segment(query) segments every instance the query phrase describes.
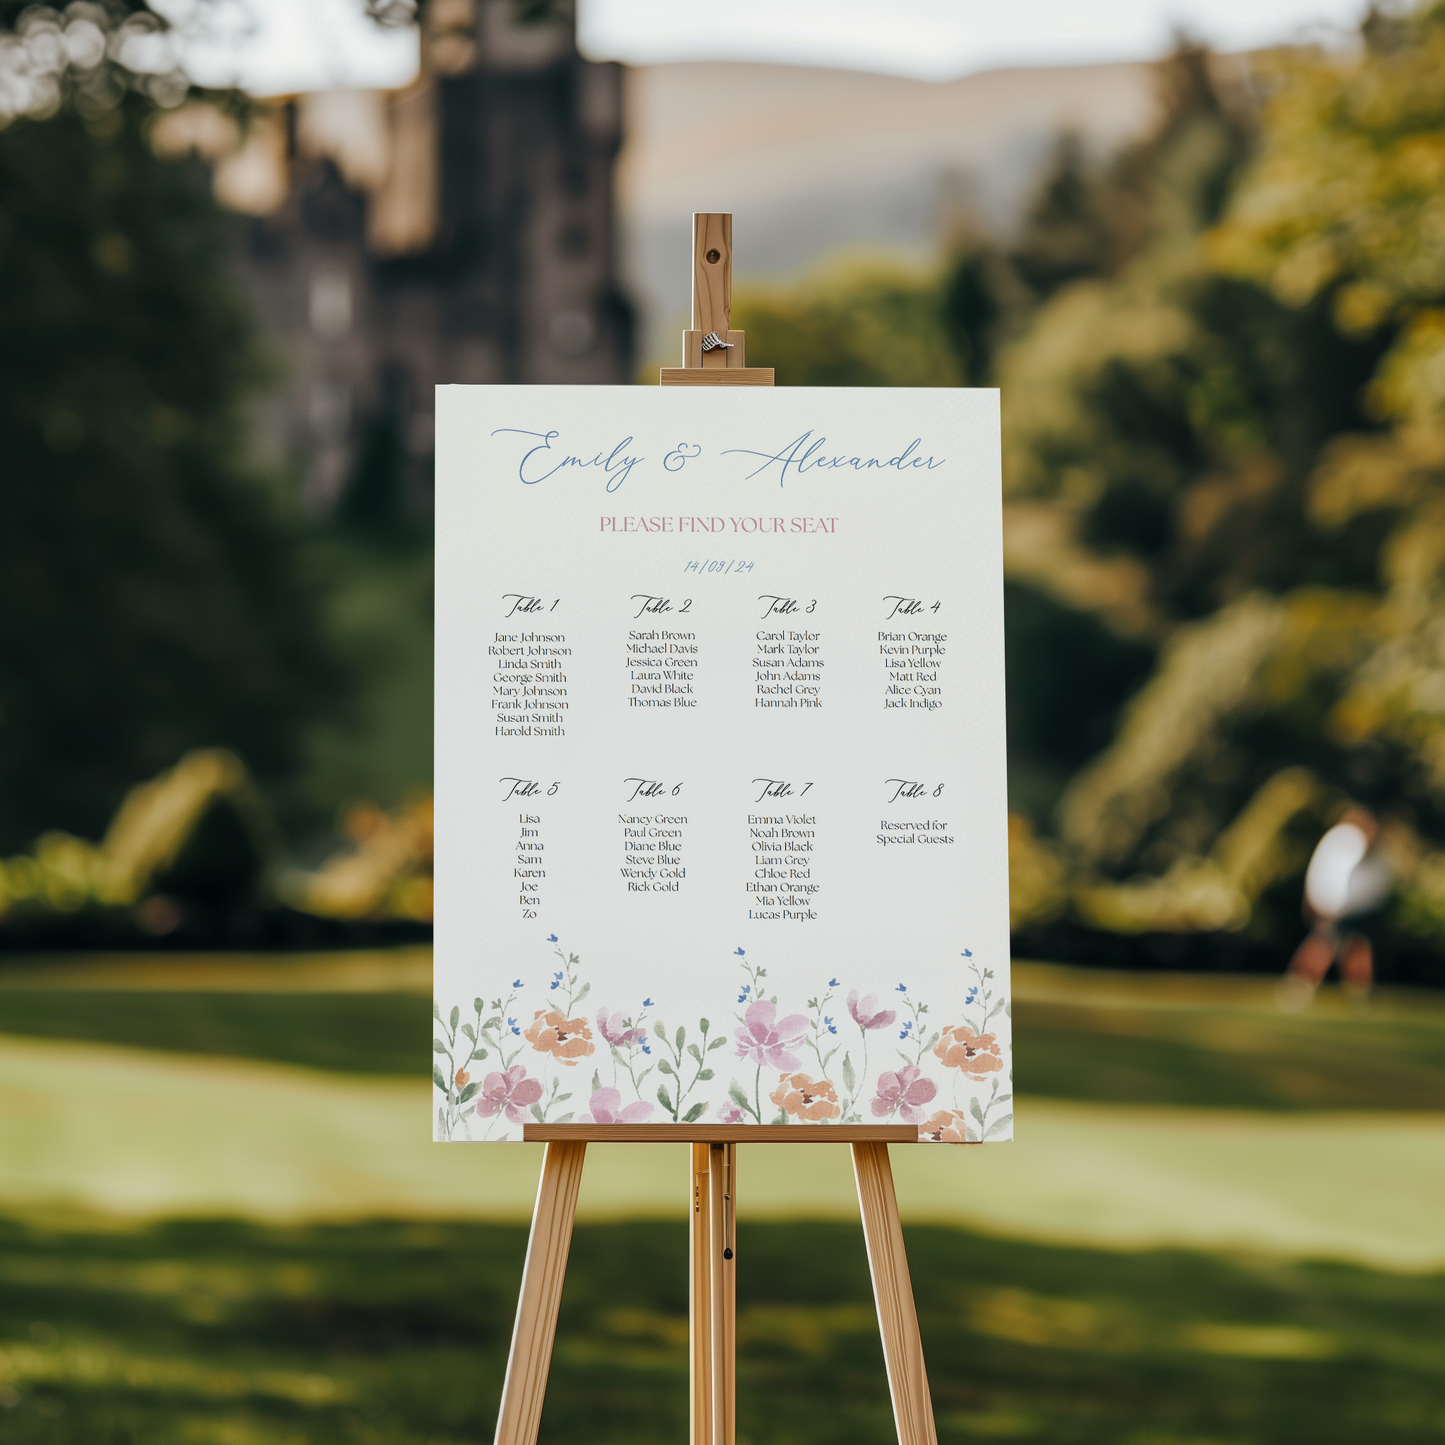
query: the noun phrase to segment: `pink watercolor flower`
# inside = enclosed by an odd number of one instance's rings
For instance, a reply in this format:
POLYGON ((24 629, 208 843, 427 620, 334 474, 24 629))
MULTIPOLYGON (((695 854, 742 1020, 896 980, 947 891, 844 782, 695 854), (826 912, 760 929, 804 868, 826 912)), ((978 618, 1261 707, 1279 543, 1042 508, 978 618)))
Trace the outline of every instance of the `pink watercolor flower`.
POLYGON ((589 1111, 580 1116, 579 1122, 598 1124, 628 1124, 641 1122, 650 1116, 654 1108, 653 1103, 641 1101, 622 1107, 620 1090, 612 1087, 603 1087, 593 1093, 589 1102, 589 1111))
POLYGON ((719 1107, 717 1115, 721 1122, 728 1125, 740 1123, 744 1117, 742 1109, 734 1103, 729 1102, 719 1107))
POLYGON ((896 1110, 906 1123, 922 1123, 924 1118, 923 1106, 933 1100, 937 1092, 935 1081, 921 1077, 921 1069, 914 1065, 906 1065, 895 1071, 884 1071, 878 1078, 878 1094, 871 1102, 871 1111, 877 1117, 891 1117, 896 1110))
POLYGON ((603 1007, 597 1011, 596 1020, 597 1030, 606 1042, 618 1048, 626 1048, 638 1042, 644 1031, 635 1027, 628 1027, 625 1019, 619 1010, 610 1012, 603 1007))
POLYGON ((503 1111, 511 1124, 525 1123, 527 1107, 540 1101, 543 1093, 542 1082, 527 1078, 525 1066, 517 1064, 503 1072, 491 1072, 485 1076, 481 1096, 474 1111, 481 1117, 493 1117, 503 1111))
POLYGON ((896 1020, 896 1010, 877 1010, 878 999, 876 994, 870 994, 860 999, 857 989, 848 994, 847 1005, 850 1016, 863 1030, 878 1030, 889 1026, 896 1020))
POLYGON ((800 1060, 788 1050, 801 1047, 808 1022, 806 1015, 796 1014, 776 1019, 776 1005, 769 1001, 761 1000, 750 1005, 745 1012, 745 1026, 736 1030, 737 1056, 779 1071, 791 1071, 799 1066, 800 1060))

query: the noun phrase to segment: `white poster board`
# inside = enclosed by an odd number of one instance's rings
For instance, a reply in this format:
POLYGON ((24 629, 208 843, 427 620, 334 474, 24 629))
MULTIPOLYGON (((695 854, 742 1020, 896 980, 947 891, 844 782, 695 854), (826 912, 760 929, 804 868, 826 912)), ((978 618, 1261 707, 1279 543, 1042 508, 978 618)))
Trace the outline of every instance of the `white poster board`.
POLYGON ((446 1140, 520 1140, 526 1123, 901 1124, 938 1143, 1009 1139, 1012 1131, 999 414, 994 390, 441 386, 437 406, 436 774, 434 1136, 446 1140))

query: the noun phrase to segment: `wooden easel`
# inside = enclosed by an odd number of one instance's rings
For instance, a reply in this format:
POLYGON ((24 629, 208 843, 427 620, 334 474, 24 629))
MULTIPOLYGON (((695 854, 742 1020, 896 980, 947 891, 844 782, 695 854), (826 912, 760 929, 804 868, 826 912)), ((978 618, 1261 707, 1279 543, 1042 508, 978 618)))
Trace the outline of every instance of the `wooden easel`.
MULTIPOLYGON (((917 1129, 909 1125, 854 1126, 578 1125, 525 1125, 523 1138, 546 1146, 496 1430, 496 1445, 536 1445, 587 1143, 610 1142, 687 1142, 691 1144, 690 1287, 691 1445, 735 1445, 736 1247, 737 1143, 849 1143, 899 1445, 936 1445, 936 1434, 918 1324, 888 1153, 889 1143, 917 1144, 917 1129)), ((684 366, 661 370, 661 385, 774 385, 773 369, 746 367, 744 332, 731 330, 731 214, 694 214, 692 328, 684 333, 684 366), (728 346, 703 344, 711 335, 728 346)))

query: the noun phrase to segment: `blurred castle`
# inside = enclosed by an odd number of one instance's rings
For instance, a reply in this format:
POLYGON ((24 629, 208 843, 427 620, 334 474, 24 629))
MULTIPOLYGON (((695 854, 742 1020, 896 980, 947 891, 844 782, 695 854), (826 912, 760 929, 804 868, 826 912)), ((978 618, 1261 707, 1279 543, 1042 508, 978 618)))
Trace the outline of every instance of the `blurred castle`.
POLYGON ((262 110, 228 147, 221 113, 188 106, 168 119, 161 145, 211 153, 218 197, 246 216, 237 261, 286 374, 261 418, 262 447, 301 466, 307 505, 322 513, 342 499, 381 508, 398 489, 412 514, 430 512, 435 384, 440 383, 621 383, 631 374, 631 311, 616 287, 612 172, 621 137, 621 67, 585 62, 577 52, 568 7, 552 7, 529 24, 511 0, 435 0, 427 7, 419 78, 401 92, 327 91, 262 110))

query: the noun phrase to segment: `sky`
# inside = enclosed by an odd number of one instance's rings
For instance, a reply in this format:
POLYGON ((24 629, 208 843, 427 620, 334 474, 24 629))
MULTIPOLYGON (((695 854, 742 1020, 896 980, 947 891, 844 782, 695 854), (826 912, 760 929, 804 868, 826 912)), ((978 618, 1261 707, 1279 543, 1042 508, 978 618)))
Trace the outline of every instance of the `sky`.
MULTIPOLYGON (((868 70, 926 80, 945 80, 991 68, 1153 58, 1167 50, 1179 28, 1227 51, 1296 40, 1338 38, 1360 19, 1363 0, 1088 0, 1011 0, 725 0, 578 0, 579 42, 588 58, 646 64, 688 60, 743 60, 868 70)), ((333 87, 396 88, 416 73, 418 40, 411 30, 382 30, 364 18, 363 0, 221 0, 204 33, 187 39, 184 49, 186 67, 201 84, 239 84, 258 94, 280 94, 333 87)), ((156 9, 180 19, 194 8, 194 0, 151 0, 156 9)))
POLYGON ((151 7, 178 26, 181 62, 195 83, 219 88, 236 85, 258 95, 279 95, 333 88, 392 89, 406 85, 417 73, 419 49, 414 29, 382 29, 364 16, 364 0, 216 0, 202 11, 192 0, 149 0, 151 7), (203 14, 204 27, 196 21, 203 14))
POLYGON ((1169 49, 1174 33, 1181 28, 1223 50, 1249 49, 1297 39, 1333 39, 1357 24, 1366 7, 1360 0, 1060 0, 726 0, 579 0, 579 43, 588 57, 644 64, 684 60, 743 60, 840 67, 940 81, 987 69, 1156 58, 1169 49))

